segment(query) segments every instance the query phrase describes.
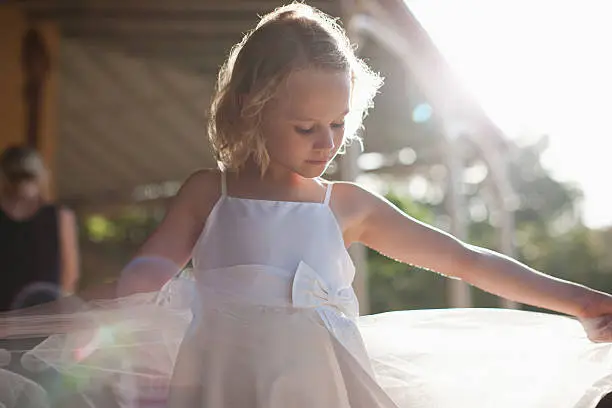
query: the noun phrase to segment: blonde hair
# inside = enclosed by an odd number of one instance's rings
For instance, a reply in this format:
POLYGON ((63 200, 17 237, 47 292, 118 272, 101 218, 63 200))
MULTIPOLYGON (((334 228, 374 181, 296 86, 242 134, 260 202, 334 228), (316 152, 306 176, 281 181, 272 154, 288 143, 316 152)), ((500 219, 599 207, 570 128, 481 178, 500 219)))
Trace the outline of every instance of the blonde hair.
POLYGON ((293 71, 311 68, 350 73, 352 89, 349 114, 346 119, 344 146, 347 141, 359 140, 357 133, 378 89, 382 84, 382 78, 357 57, 344 31, 333 18, 314 8, 301 3, 294 3, 279 8, 263 17, 254 30, 246 34, 240 43, 233 47, 227 60, 219 72, 216 92, 212 101, 208 127, 209 137, 219 165, 227 169, 239 169, 250 157, 259 165, 263 174, 269 163, 269 158, 261 130, 262 114, 266 105, 275 95, 280 85, 284 83, 293 71))

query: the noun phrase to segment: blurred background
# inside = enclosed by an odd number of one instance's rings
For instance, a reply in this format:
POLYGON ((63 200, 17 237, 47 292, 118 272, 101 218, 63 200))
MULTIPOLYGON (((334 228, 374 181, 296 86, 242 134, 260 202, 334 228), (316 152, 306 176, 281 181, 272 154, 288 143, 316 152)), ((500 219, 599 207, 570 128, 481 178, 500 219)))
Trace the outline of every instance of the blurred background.
MULTIPOLYGON (((363 131, 363 152, 356 145, 328 171, 331 179, 357 181, 386 196, 411 215, 472 243, 503 252, 547 273, 612 292, 612 215, 607 180, 612 165, 605 147, 612 132, 607 111, 612 93, 611 62, 602 56, 612 32, 604 23, 601 1, 573 3, 542 0, 453 1, 439 0, 319 0, 306 2, 341 19, 360 55, 387 79, 363 131)), ((41 151, 52 172, 53 198, 75 210, 79 224, 82 286, 114 279, 139 245, 161 220, 169 200, 183 181, 195 169, 214 166, 204 125, 217 71, 232 45, 266 13, 284 2, 267 0, 5 0, 0 6, 0 148, 13 143, 28 143, 41 151)), ((364 312, 461 306, 494 307, 522 307, 416 268, 399 264, 361 247, 350 249, 360 273, 356 285, 364 312)))

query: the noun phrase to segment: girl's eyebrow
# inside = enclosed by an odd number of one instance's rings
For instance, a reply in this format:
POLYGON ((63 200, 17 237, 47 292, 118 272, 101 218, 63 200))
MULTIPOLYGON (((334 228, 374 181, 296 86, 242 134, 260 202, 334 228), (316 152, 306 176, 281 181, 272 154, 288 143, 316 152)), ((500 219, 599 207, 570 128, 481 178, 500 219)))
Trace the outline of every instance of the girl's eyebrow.
MULTIPOLYGON (((317 119, 305 117, 293 116, 289 118, 291 120, 307 122, 312 121, 317 121, 317 119)), ((349 111, 349 109, 348 109, 344 111, 340 116, 344 117, 344 116, 348 115, 349 111)))

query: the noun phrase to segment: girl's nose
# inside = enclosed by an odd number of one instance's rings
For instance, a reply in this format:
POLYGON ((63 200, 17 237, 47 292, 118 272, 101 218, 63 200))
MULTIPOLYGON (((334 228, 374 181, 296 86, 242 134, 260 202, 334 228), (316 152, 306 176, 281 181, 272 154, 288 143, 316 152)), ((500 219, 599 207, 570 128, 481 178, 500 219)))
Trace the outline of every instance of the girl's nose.
POLYGON ((327 128, 320 131, 317 139, 315 145, 315 149, 326 150, 330 150, 335 147, 334 138, 334 134, 332 129, 327 128))

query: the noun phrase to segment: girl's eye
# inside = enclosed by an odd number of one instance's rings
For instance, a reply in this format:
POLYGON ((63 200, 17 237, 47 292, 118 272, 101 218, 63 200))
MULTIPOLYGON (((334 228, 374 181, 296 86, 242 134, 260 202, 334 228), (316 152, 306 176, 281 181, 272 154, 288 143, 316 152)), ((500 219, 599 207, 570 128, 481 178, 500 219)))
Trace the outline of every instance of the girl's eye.
MULTIPOLYGON (((304 135, 308 135, 313 133, 315 129, 315 126, 308 128, 303 128, 296 126, 295 128, 296 132, 297 132, 304 135)), ((333 129, 340 129, 344 128, 345 124, 344 122, 340 123, 333 123, 329 126, 333 129)))
POLYGON ((314 127, 309 128, 305 128, 295 127, 296 132, 300 133, 305 135, 310 134, 314 131, 314 127))

